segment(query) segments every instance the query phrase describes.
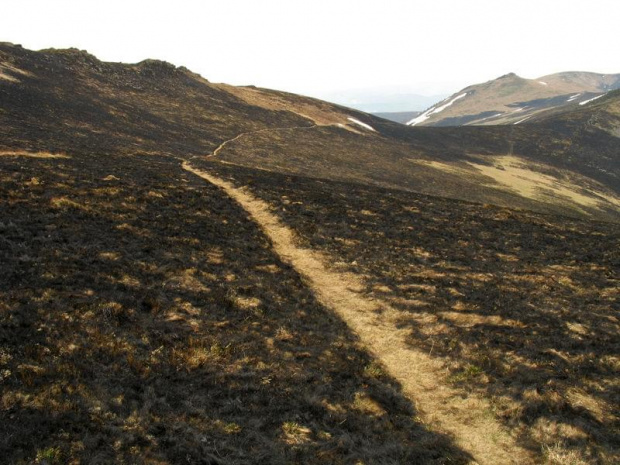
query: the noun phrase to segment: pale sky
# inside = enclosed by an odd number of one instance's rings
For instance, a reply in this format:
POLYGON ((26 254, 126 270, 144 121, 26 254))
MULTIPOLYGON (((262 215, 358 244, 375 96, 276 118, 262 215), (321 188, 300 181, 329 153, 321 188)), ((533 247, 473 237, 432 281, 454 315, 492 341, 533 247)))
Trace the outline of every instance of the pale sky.
POLYGON ((604 73, 620 73, 618 46, 620 0, 329 0, 179 0, 173 1, 141 0, 10 0, 0 6, 0 41, 19 43, 30 49, 74 47, 87 50, 102 60, 134 63, 147 58, 157 58, 188 67, 213 82, 255 85, 321 97, 340 90, 387 87, 425 95, 450 94, 468 85, 486 81, 512 71, 529 79, 560 71, 590 71, 604 73))

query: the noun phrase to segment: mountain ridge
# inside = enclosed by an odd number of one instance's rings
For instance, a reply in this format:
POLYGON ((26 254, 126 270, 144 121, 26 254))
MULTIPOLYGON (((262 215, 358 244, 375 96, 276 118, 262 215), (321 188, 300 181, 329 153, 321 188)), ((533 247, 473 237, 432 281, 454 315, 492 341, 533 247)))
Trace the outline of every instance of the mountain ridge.
POLYGON ((520 124, 537 117, 549 111, 553 112, 559 108, 565 107, 569 108, 585 104, 609 91, 620 88, 620 74, 601 74, 589 72, 562 72, 533 79, 522 78, 514 73, 509 73, 484 83, 469 86, 432 106, 419 116, 407 122, 408 125, 445 126, 513 124, 520 124))
POLYGON ((275 90, 214 84, 191 72, 153 59, 134 65, 104 63, 78 51, 34 52, 0 44, 0 358, 0 456, 15 464, 44 463, 255 464, 396 463, 510 465, 574 463, 618 463, 619 380, 617 376, 620 227, 620 91, 612 91, 588 104, 515 126, 409 127, 337 105, 275 90))
MULTIPOLYGON (((34 52, 19 47, 0 45, 0 65, 6 78, 0 80, 0 92, 4 106, 0 116, 6 135, 0 142, 4 150, 99 153, 109 151, 130 156, 156 154, 185 158, 209 154, 225 141, 237 138, 218 154, 218 159, 247 166, 346 181, 353 181, 470 201, 530 209, 550 213, 616 220, 620 216, 615 206, 620 184, 615 158, 613 129, 593 142, 585 132, 566 133, 566 123, 548 122, 534 128, 483 127, 454 130, 449 128, 409 128, 359 111, 311 98, 275 90, 214 84, 187 69, 156 60, 146 60, 137 64, 105 63, 78 49, 34 52), (513 187, 499 175, 509 152, 520 159, 509 163, 515 170, 510 182, 518 182, 523 173, 517 165, 528 166, 528 190, 513 187), (312 130, 267 132, 268 128, 307 127, 314 126, 312 130), (496 163, 498 171, 489 171, 484 165, 496 163), (551 155, 576 152, 582 155, 558 156, 551 155), (237 139, 242 132, 251 136, 237 139), (556 190, 553 182, 564 187, 556 190)), ((616 115, 608 123, 614 128, 616 115)), ((588 121, 581 121, 580 127, 588 126, 588 121)))

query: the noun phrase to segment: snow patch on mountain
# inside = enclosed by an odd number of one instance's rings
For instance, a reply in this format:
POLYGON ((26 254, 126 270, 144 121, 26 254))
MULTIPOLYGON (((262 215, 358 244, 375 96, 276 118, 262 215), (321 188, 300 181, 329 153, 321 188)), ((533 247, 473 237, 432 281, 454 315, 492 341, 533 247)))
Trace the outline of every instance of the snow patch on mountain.
POLYGON ((436 107, 432 107, 422 114, 408 122, 407 125, 414 126, 423 122, 430 118, 431 115, 438 113, 444 110, 458 100, 468 95, 465 93, 459 95, 443 105, 436 107))
POLYGON ((579 105, 584 105, 600 98, 604 96, 606 94, 601 94, 603 95, 600 95, 582 102, 579 102, 579 105))
POLYGON ((372 127, 371 126, 356 119, 351 117, 346 118, 353 123, 359 126, 374 132, 376 132, 376 130, 372 127))
POLYGON ((532 115, 528 116, 512 124, 517 125, 529 119, 532 115))
POLYGON ((475 124, 479 124, 484 121, 491 119, 496 118, 503 115, 505 113, 498 113, 481 119, 476 121, 475 124))

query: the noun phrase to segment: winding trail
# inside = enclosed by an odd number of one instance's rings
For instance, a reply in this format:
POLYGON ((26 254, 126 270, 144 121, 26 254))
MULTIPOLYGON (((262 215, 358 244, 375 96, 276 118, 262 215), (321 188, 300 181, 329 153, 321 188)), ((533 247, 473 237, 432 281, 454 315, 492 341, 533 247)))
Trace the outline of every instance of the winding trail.
POLYGON ((289 127, 273 128, 269 128, 252 131, 243 132, 234 137, 223 142, 208 156, 211 157, 216 157, 220 150, 221 150, 229 144, 232 143, 241 138, 248 135, 261 133, 264 132, 273 132, 289 130, 307 129, 311 129, 315 128, 319 126, 318 124, 314 124, 309 126, 297 126, 289 127))
MULTIPOLYGON (((326 265, 331 260, 322 253, 299 246, 294 232, 271 213, 269 204, 253 196, 250 192, 212 174, 198 169, 186 161, 182 164, 184 169, 219 187, 247 211, 272 242, 275 251, 283 261, 292 265, 314 292, 321 303, 334 312, 357 334, 364 345, 387 369, 390 375, 400 383, 406 396, 412 401, 426 424, 453 437, 456 444, 474 457, 475 463, 492 465, 537 463, 532 453, 517 444, 516 440, 495 418, 488 400, 453 388, 446 382, 446 372, 442 362, 408 343, 409 332, 405 329, 398 329, 397 320, 400 313, 384 302, 372 299, 363 294, 363 287, 358 277, 352 274, 330 270, 326 265)), ((216 155, 227 143, 240 138, 243 134, 222 144, 211 156, 216 155)))

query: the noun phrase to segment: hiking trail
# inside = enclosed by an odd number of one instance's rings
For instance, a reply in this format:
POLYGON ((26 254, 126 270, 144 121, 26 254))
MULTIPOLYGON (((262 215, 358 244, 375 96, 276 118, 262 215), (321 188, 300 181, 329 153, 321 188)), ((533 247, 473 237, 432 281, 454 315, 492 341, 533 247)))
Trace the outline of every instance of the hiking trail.
MULTIPOLYGON (((450 435, 461 449, 471 454, 479 464, 519 464, 536 463, 532 453, 519 445, 506 428, 495 419, 489 401, 481 397, 455 389, 446 380, 446 371, 442 361, 418 349, 407 342, 409 331, 399 328, 396 322, 400 313, 384 302, 364 295, 362 283, 354 274, 330 270, 326 264, 331 262, 324 253, 299 246, 293 229, 284 225, 271 211, 268 203, 252 195, 247 189, 235 187, 232 183, 207 172, 193 167, 190 162, 185 161, 182 168, 222 189, 245 210, 271 240, 275 252, 301 275, 323 305, 335 313, 356 333, 367 350, 386 367, 389 374, 401 384, 404 393, 413 403, 427 425, 450 435)), ((248 133, 244 133, 223 143, 212 153, 211 158, 228 143, 248 133)))

